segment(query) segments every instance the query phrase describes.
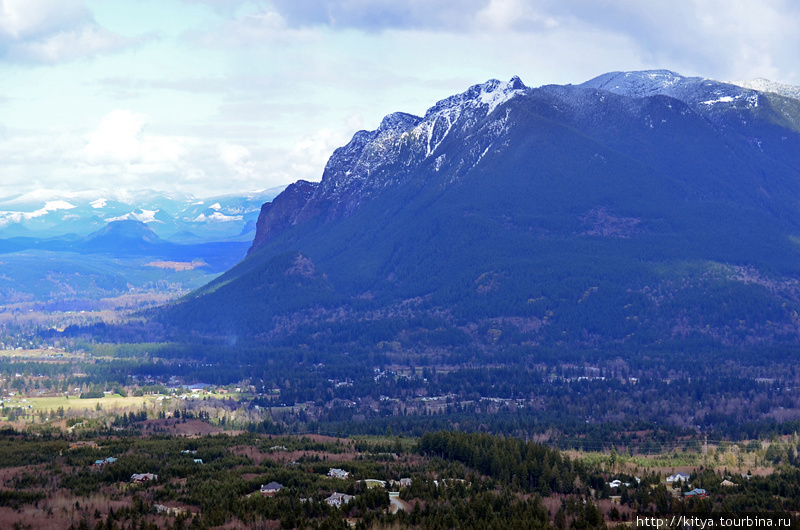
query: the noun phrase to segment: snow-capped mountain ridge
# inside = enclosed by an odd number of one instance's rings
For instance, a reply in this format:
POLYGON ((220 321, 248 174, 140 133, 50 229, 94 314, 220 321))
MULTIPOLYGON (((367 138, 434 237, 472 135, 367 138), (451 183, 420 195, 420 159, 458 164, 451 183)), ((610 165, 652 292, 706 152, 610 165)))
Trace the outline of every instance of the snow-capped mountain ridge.
POLYGON ((203 238, 222 238, 239 236, 249 222, 253 224, 257 218, 262 203, 275 197, 284 187, 267 190, 199 199, 187 194, 165 193, 148 190, 129 191, 121 190, 95 190, 76 192, 65 192, 44 189, 0 199, 0 238, 23 235, 34 235, 38 237, 50 237, 70 233, 83 235, 99 230, 110 222, 127 220, 143 222, 151 226, 163 238, 182 232, 191 232, 203 238))
MULTIPOLYGON (((527 106, 544 118, 582 128, 588 123, 596 123, 603 127, 616 127, 615 120, 635 118, 644 130, 653 131, 689 120, 697 120, 698 126, 735 131, 746 142, 763 149, 762 135, 768 131, 748 129, 763 103, 771 103, 768 94, 754 89, 699 77, 687 77, 668 70, 606 73, 579 85, 528 87, 516 76, 505 82, 493 79, 437 102, 421 117, 399 112, 387 115, 375 131, 358 131, 348 144, 336 150, 328 161, 319 185, 305 195, 292 198, 299 209, 294 214, 282 210, 280 226, 292 226, 322 214, 327 221, 352 214, 366 201, 383 190, 400 184, 412 175, 429 180, 447 174, 445 185, 452 184, 493 156, 503 156, 509 144, 508 136, 521 116, 515 109, 527 106)), ((778 110, 790 128, 800 131, 800 123, 795 123, 794 114, 778 110)), ((266 234, 275 232, 261 222, 266 234)), ((776 144, 768 149, 784 149, 776 144)))
POLYGON ((597 89, 628 97, 643 98, 658 96, 666 96, 677 99, 694 108, 711 103, 743 104, 751 106, 758 106, 758 95, 757 91, 733 84, 700 77, 685 77, 667 70, 657 70, 653 71, 629 72, 614 72, 601 75, 578 86, 597 89))
MULTIPOLYGON (((471 87, 464 92, 441 100, 427 110, 423 118, 400 112, 387 115, 375 131, 358 131, 348 144, 336 150, 327 163, 320 185, 315 191, 307 208, 311 214, 317 201, 338 198, 339 206, 336 210, 344 213, 351 212, 357 205, 354 195, 367 194, 401 180, 406 170, 431 157, 439 169, 446 160, 437 152, 452 132, 469 130, 511 99, 531 92, 515 75, 507 83, 494 79, 471 87), (394 167, 392 171, 387 170, 388 166, 394 167)), ((473 158, 472 164, 485 152, 487 146, 483 144, 473 158)))

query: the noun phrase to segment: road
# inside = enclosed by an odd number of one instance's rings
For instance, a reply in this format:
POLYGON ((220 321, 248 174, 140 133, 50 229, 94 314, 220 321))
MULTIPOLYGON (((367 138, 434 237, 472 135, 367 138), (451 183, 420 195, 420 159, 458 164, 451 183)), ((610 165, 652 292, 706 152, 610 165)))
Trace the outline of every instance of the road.
POLYGON ((391 506, 389 512, 393 514, 400 510, 405 511, 409 511, 409 506, 406 502, 399 498, 399 492, 390 492, 389 495, 391 506))

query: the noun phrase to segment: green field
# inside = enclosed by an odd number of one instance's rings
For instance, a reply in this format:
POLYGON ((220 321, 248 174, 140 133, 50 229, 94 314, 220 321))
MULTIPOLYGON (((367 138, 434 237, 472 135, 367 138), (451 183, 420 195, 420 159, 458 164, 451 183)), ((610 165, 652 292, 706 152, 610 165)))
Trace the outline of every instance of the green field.
POLYGON ((7 360, 16 359, 59 362, 64 362, 68 361, 81 360, 85 358, 84 354, 71 353, 60 349, 40 349, 26 349, 22 350, 10 349, 0 349, 0 358, 7 360))
POLYGON ((32 411, 37 412, 41 410, 56 410, 61 407, 66 410, 96 409, 98 404, 105 410, 117 410, 121 412, 125 410, 141 409, 143 405, 152 408, 157 402, 158 396, 154 395, 134 397, 134 396, 123 397, 117 394, 107 395, 102 398, 88 399, 81 399, 77 397, 37 397, 25 398, 25 397, 6 399, 3 403, 5 407, 31 407, 32 411))

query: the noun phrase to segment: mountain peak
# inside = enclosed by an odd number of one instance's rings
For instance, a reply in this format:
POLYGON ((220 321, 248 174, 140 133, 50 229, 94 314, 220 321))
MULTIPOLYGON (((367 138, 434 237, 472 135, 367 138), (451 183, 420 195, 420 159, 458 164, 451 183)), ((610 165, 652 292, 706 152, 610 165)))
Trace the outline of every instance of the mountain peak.
POLYGON ((669 93, 676 87, 687 82, 696 83, 704 81, 701 77, 689 78, 672 71, 671 70, 656 70, 637 71, 623 72, 611 72, 600 75, 578 86, 604 90, 632 97, 645 97, 669 93))
POLYGON ((140 239, 150 242, 155 242, 160 239, 151 228, 141 221, 125 219, 127 220, 115 220, 110 222, 103 228, 88 235, 86 240, 90 241, 109 237, 119 239, 140 239))
POLYGON ((425 120, 429 120, 437 115, 447 115, 454 109, 462 109, 466 107, 487 107, 486 114, 490 114, 496 107, 518 95, 525 93, 528 89, 518 76, 513 76, 508 82, 492 79, 482 84, 474 85, 464 92, 441 100, 428 110, 425 115, 425 120))
POLYGON ((417 125, 422 119, 418 117, 404 112, 395 112, 384 117, 378 129, 379 132, 386 132, 401 133, 417 125))
POLYGON ((685 77, 669 70, 652 70, 633 72, 614 72, 601 75, 578 86, 584 88, 606 91, 629 98, 647 98, 655 96, 665 96, 679 100, 691 107, 694 111, 707 116, 714 121, 727 109, 740 108, 754 108, 759 106, 759 94, 761 89, 757 87, 750 88, 744 85, 718 81, 712 79, 697 77, 685 77))

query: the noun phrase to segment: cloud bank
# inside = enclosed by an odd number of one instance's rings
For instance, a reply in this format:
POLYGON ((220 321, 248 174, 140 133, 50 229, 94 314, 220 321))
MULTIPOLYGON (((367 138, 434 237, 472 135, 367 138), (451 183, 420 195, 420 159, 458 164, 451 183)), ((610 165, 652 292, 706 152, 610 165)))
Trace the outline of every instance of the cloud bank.
POLYGON ((54 64, 122 50, 142 42, 142 38, 130 39, 110 31, 98 25, 84 2, 77 0, 3 0, 0 4, 0 58, 9 61, 54 64))

